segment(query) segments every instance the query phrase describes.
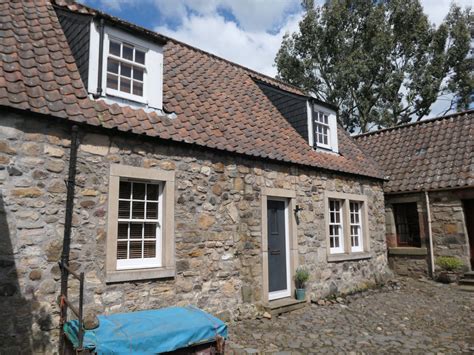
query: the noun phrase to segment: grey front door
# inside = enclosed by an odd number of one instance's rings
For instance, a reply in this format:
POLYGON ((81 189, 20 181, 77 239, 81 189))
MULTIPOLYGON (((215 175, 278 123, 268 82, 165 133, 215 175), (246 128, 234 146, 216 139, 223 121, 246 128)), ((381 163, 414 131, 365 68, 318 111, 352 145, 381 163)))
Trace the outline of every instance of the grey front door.
MULTIPOLYGON (((268 263, 269 285, 269 290, 270 294, 281 291, 284 293, 288 292, 287 273, 287 262, 286 237, 285 214, 285 201, 275 200, 267 200, 268 240, 268 263)), ((288 296, 286 294, 279 295, 282 297, 288 296)))

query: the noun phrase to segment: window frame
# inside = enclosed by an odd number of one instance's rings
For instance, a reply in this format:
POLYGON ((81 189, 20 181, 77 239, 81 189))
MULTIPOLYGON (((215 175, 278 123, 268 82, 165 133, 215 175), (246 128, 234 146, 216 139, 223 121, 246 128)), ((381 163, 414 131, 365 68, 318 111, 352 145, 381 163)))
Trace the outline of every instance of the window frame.
POLYGON ((331 118, 329 112, 322 109, 318 106, 312 104, 312 110, 313 132, 313 137, 315 145, 323 148, 332 150, 331 139, 331 128, 329 122, 331 118), (323 143, 318 140, 319 133, 317 132, 318 126, 323 127, 327 129, 327 144, 323 143), (319 115, 323 115, 327 117, 327 123, 319 121, 319 115), (315 116, 316 113, 317 119, 315 116))
POLYGON ((109 181, 107 228, 106 253, 106 282, 118 282, 162 278, 175 277, 174 210, 175 172, 153 168, 145 168, 116 164, 111 164, 110 168, 109 181), (118 213, 120 180, 128 179, 133 181, 142 182, 158 183, 162 184, 161 203, 161 216, 162 220, 161 227, 161 243, 160 264, 148 265, 143 265, 143 267, 131 267, 123 268, 118 265, 117 253, 118 233, 118 224, 119 220, 118 213))
POLYGON ((364 233, 363 229, 362 212, 362 202, 353 200, 349 200, 349 212, 350 220, 349 229, 351 245, 351 252, 364 252, 364 239, 363 237, 364 233), (354 213, 352 207, 353 204, 358 206, 357 213, 354 213), (358 215, 358 222, 353 222, 352 216, 358 215), (357 237, 358 241, 358 245, 354 247, 354 237, 357 237), (357 228, 358 232, 357 235, 353 233, 353 228, 357 228))
POLYGON ((344 253, 345 249, 345 245, 344 230, 345 229, 344 222, 344 200, 329 198, 328 204, 329 206, 329 220, 328 218, 329 226, 329 250, 330 254, 337 254, 344 253), (339 223, 335 222, 331 222, 331 213, 339 213, 339 223), (339 247, 331 247, 331 239, 335 239, 339 239, 339 247), (336 201, 339 205, 339 209, 333 211, 331 208, 331 203, 336 201), (331 235, 331 227, 336 227, 339 231, 337 238, 335 235, 331 235))
POLYGON ((355 260, 371 258, 370 247, 369 222, 368 215, 368 199, 366 195, 350 194, 330 191, 325 193, 325 216, 327 251, 327 258, 328 262, 333 262, 349 260, 355 260), (330 247, 330 227, 331 223, 330 204, 330 200, 338 200, 341 202, 342 218, 343 250, 336 250, 330 247), (351 214, 350 203, 359 203, 360 241, 360 246, 356 248, 352 247, 351 236, 351 214))
MULTIPOLYGON (((145 104, 147 103, 148 91, 147 89, 148 75, 147 61, 149 50, 146 46, 141 45, 132 39, 122 38, 118 35, 114 34, 108 34, 107 38, 104 42, 104 56, 105 68, 103 84, 106 95, 109 95, 145 104), (131 76, 131 91, 129 94, 118 89, 112 89, 107 86, 108 62, 109 57, 121 63, 124 63, 133 67, 135 66, 144 69, 143 78, 143 95, 141 96, 133 94, 133 79, 131 76), (137 49, 145 53, 145 64, 136 63, 121 57, 119 57, 110 53, 110 42, 119 42, 121 46, 126 45, 132 46, 137 49)), ((120 82, 118 82, 118 88, 120 88, 120 82)), ((120 78, 121 74, 116 75, 120 78)))
MULTIPOLYGON (((132 195, 129 199, 118 198, 119 204, 120 206, 120 201, 130 201, 130 213, 129 218, 124 218, 118 217, 117 221, 118 225, 120 222, 129 224, 136 223, 134 224, 156 223, 156 234, 155 238, 156 242, 155 249, 155 258, 133 258, 119 259, 117 256, 117 270, 127 270, 144 268, 161 267, 162 265, 162 255, 163 235, 162 231, 163 219, 163 189, 164 183, 160 181, 147 181, 136 179, 120 178, 120 182, 124 181, 128 181, 133 184, 138 183, 144 183, 146 192, 149 184, 158 185, 158 200, 152 200, 152 203, 158 203, 158 214, 156 219, 148 219, 146 215, 147 201, 147 193, 145 192, 145 199, 143 200, 134 199, 132 195), (133 202, 144 202, 144 219, 135 219, 132 217, 133 213, 133 202)), ((138 239, 142 242, 142 247, 144 250, 144 243, 146 240, 143 235, 144 229, 142 229, 142 237, 140 238, 134 238, 134 241, 138 241, 138 239)), ((128 231, 127 245, 132 241, 130 237, 130 228, 129 226, 128 231)), ((128 245, 127 250, 129 254, 130 248, 128 245)), ((117 244, 120 241, 117 237, 117 244)))
POLYGON ((140 108, 148 110, 163 110, 163 72, 164 42, 131 33, 105 23, 104 29, 103 46, 103 51, 98 51, 101 45, 100 26, 99 21, 91 21, 90 26, 90 40, 89 61, 87 85, 88 93, 98 99, 102 99, 111 104, 116 103, 122 106, 126 105, 136 109, 140 108), (133 45, 141 50, 146 49, 148 50, 145 55, 146 79, 143 86, 143 97, 139 96, 134 96, 122 95, 119 90, 114 93, 109 91, 115 89, 107 89, 107 59, 110 48, 110 39, 114 38, 133 45), (100 61, 103 64, 99 67, 100 61), (102 89, 98 92, 99 87, 102 89))
POLYGON ((396 241, 397 247, 412 248, 420 248, 423 246, 422 239, 420 224, 421 220, 418 208, 418 204, 417 200, 412 202, 404 202, 392 203, 392 210, 394 221, 394 225, 396 237, 396 241), (407 204, 414 208, 416 223, 409 223, 407 218, 406 224, 410 233, 410 226, 416 226, 417 238, 416 243, 406 242, 401 241, 401 235, 403 234, 399 229, 399 227, 402 223, 400 219, 402 217, 407 217, 407 210, 408 211, 407 204), (399 211, 404 211, 404 216, 400 216, 399 211))

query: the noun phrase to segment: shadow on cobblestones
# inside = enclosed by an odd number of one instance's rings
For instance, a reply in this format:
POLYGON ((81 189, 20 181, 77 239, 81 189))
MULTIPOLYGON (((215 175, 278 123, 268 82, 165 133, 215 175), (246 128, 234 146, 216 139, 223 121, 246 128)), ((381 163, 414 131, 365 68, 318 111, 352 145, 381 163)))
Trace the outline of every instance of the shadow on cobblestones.
POLYGON ((265 353, 307 354, 312 353, 349 353, 353 354, 398 353, 406 354, 419 353, 427 354, 450 353, 474 353, 474 294, 459 290, 457 286, 440 284, 425 280, 402 279, 400 290, 379 289, 349 296, 344 304, 334 304, 329 306, 309 305, 305 308, 270 320, 264 319, 241 321, 230 326, 230 354, 265 353))

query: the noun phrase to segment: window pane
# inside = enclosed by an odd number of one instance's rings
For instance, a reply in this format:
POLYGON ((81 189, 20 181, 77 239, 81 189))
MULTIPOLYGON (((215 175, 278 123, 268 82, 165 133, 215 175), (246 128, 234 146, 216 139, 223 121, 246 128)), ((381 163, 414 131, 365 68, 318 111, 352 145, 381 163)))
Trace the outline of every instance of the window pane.
POLYGON ((134 67, 133 70, 133 78, 140 81, 143 81, 143 76, 144 72, 142 68, 134 67))
POLYGON ((152 258, 156 257, 156 241, 152 240, 147 240, 145 241, 144 242, 144 258, 152 258))
POLYGON ((130 79, 131 75, 132 66, 127 64, 122 63, 121 66, 121 76, 124 76, 130 79))
POLYGON ((417 207, 417 203, 404 203, 400 204, 394 204, 394 213, 396 228, 398 245, 418 247, 422 246, 421 245, 421 241, 419 229, 419 221, 417 207))
POLYGON ((145 184, 143 183, 133 183, 133 199, 136 200, 144 200, 145 198, 145 184))
POLYGON ((133 94, 139 96, 143 96, 143 83, 141 82, 134 81, 133 84, 133 94))
POLYGON ((330 240, 330 248, 334 248, 334 238, 331 237, 330 240))
POLYGON ((157 201, 158 199, 158 189, 159 185, 155 184, 148 184, 147 187, 147 200, 150 201, 150 200, 157 201))
POLYGON ((111 74, 107 74, 107 87, 111 89, 117 90, 118 88, 118 76, 111 74))
POLYGON ((135 52, 135 62, 142 64, 145 64, 145 53, 141 51, 136 49, 135 52))
POLYGON ((131 47, 127 45, 124 44, 123 47, 123 52, 122 57, 129 60, 133 61, 133 47, 131 47))
POLYGON ((120 84, 120 91, 127 92, 125 93, 130 93, 130 89, 131 81, 130 79, 122 78, 121 77, 120 84))
POLYGON ((128 201, 119 201, 119 206, 118 217, 121 218, 127 219, 130 218, 130 202, 128 201))
POLYGON ((128 223, 119 223, 118 226, 118 239, 127 239, 128 237, 128 223))
POLYGON ((132 204, 132 219, 144 219, 144 211, 145 203, 143 202, 139 202, 133 201, 132 204))
POLYGON ((145 223, 144 226, 144 238, 156 238, 156 232, 157 224, 155 223, 145 223))
POLYGON ((131 259, 142 258, 142 241, 131 241, 130 244, 130 254, 129 258, 131 259))
POLYGON ((158 219, 158 203, 153 202, 149 202, 147 203, 147 207, 146 218, 149 219, 158 219))
POLYGON ((113 73, 118 74, 119 72, 119 62, 116 60, 109 58, 108 57, 107 70, 107 71, 113 73))
POLYGON ((119 198, 122 199, 130 199, 131 195, 131 182, 123 181, 120 182, 119 193, 119 198))
POLYGON ((127 259, 127 246, 128 242, 126 241, 118 241, 117 248, 117 259, 127 259))
POLYGON ((130 239, 141 239, 142 237, 142 232, 143 224, 141 223, 130 223, 130 239))
POLYGON ((110 53, 117 56, 120 56, 120 43, 114 42, 115 41, 110 41, 110 53))

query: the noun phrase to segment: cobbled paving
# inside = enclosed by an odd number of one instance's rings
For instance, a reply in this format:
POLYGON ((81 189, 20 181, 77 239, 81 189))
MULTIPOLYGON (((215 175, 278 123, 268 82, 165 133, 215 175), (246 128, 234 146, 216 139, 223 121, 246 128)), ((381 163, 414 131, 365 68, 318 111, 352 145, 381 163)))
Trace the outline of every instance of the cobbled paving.
POLYGON ((341 304, 323 305, 311 304, 302 309, 271 319, 264 318, 237 322, 230 326, 227 353, 234 354, 261 353, 298 354, 322 353, 327 354, 445 354, 467 353, 474 354, 474 294, 459 290, 456 285, 446 285, 426 280, 399 279, 400 289, 381 288, 349 296, 341 304))

